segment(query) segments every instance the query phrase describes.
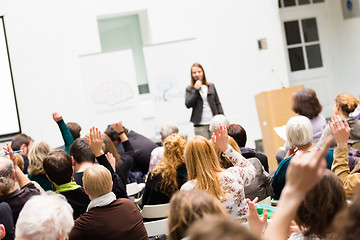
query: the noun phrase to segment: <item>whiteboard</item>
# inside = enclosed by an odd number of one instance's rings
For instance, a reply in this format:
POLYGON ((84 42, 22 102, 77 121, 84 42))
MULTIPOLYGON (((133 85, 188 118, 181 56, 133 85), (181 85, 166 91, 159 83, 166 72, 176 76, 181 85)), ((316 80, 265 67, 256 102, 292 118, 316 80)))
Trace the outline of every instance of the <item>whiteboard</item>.
POLYGON ((10 59, 8 53, 8 49, 6 39, 4 21, 3 17, 0 17, 0 76, 1 92, 0 97, 1 107, 0 130, 0 139, 6 139, 6 138, 21 132, 19 117, 17 107, 15 94, 12 76, 10 63, 10 59))

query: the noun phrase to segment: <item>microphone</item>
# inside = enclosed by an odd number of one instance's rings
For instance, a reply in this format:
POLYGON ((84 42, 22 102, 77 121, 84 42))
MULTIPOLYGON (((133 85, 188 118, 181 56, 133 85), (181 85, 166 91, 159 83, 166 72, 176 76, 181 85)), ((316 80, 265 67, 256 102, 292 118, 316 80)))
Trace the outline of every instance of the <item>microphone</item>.
POLYGON ((275 76, 277 80, 278 80, 281 85, 282 88, 286 88, 283 82, 277 74, 274 69, 271 69, 271 70, 275 76))

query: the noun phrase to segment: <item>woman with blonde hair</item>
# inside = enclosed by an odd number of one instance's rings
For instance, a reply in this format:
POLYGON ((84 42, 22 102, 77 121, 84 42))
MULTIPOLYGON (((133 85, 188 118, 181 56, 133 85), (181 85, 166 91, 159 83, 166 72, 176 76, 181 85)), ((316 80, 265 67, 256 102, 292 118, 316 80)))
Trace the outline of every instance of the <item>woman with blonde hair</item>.
POLYGON ((52 149, 48 144, 44 142, 40 142, 31 148, 28 157, 29 158, 28 177, 31 181, 34 181, 38 183, 45 191, 50 190, 54 191, 56 190, 54 185, 50 182, 46 176, 45 170, 43 168, 43 161, 48 154, 52 151, 52 149))
POLYGON ((164 148, 164 153, 159 163, 151 172, 147 180, 142 201, 143 205, 151 205, 168 203, 171 197, 187 180, 187 172, 186 167, 184 163, 184 151, 186 144, 185 137, 179 134, 172 134, 166 138, 163 144, 164 148))
POLYGON ((248 208, 245 198, 244 186, 249 185, 255 178, 255 167, 239 153, 232 148, 228 143, 228 134, 225 126, 220 126, 220 134, 216 128, 212 138, 212 139, 216 147, 217 147, 222 151, 224 156, 230 160, 234 166, 227 169, 223 169, 220 164, 215 151, 210 142, 201 136, 197 136, 189 141, 185 149, 185 161, 188 172, 189 181, 182 186, 181 190, 189 190, 198 189, 203 190, 213 195, 223 203, 231 217, 245 221, 248 208))

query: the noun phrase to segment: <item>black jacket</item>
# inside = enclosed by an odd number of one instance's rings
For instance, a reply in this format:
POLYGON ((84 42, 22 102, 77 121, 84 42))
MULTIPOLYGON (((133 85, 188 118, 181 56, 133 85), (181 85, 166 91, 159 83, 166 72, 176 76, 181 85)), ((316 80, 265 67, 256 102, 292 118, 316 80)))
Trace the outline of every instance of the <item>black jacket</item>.
MULTIPOLYGON (((200 94, 198 90, 189 86, 186 89, 186 95, 185 104, 187 108, 193 108, 190 121, 194 123, 195 125, 200 123, 202 115, 203 107, 203 102, 200 94)), ((208 86, 208 90, 207 99, 209 104, 213 115, 224 114, 223 111, 217 92, 213 83, 208 86)))

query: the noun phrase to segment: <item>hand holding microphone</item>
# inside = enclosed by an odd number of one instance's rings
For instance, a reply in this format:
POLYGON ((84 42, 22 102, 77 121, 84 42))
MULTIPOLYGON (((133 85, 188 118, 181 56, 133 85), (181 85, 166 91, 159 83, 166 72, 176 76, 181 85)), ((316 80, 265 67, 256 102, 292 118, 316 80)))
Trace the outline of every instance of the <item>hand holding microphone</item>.
POLYGON ((198 90, 201 88, 202 84, 202 81, 198 78, 200 77, 195 78, 197 79, 195 83, 194 88, 198 90))

